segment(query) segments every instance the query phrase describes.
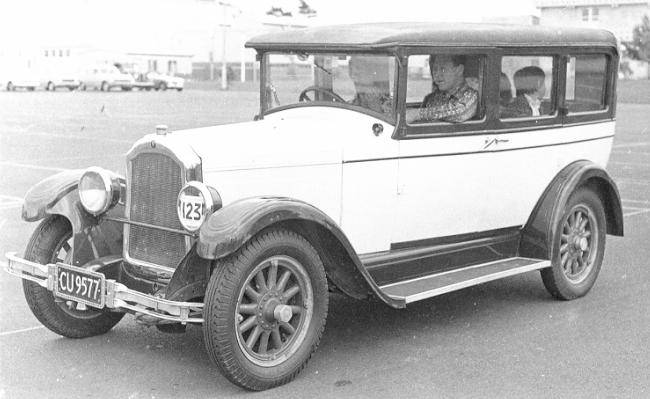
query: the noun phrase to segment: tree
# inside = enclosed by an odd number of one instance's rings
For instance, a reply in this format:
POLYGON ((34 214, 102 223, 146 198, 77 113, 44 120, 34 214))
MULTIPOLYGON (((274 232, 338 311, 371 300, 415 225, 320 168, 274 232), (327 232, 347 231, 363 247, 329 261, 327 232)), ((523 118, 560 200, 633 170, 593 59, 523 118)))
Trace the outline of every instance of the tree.
POLYGON ((646 61, 650 61, 650 19, 648 15, 644 15, 640 24, 634 27, 632 41, 622 42, 626 49, 626 54, 633 59, 646 61))

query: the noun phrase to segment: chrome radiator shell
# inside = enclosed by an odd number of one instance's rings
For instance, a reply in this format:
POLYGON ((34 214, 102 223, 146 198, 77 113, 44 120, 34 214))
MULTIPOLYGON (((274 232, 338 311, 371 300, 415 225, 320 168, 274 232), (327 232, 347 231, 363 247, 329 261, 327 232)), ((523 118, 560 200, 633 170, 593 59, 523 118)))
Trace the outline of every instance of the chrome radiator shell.
POLYGON ((138 141, 127 154, 126 200, 125 218, 130 221, 164 228, 165 230, 125 223, 124 228, 124 237, 123 254, 126 262, 154 269, 172 272, 193 244, 193 238, 188 236, 178 221, 176 208, 177 194, 187 181, 202 181, 201 159, 188 144, 172 135, 149 135, 138 141))

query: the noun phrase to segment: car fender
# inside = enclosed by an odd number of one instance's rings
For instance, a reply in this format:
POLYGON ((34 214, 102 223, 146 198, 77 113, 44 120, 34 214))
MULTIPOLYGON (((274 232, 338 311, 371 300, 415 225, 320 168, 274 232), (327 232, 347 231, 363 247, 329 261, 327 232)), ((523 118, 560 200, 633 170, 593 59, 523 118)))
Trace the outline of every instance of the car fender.
MULTIPOLYGON (((92 260, 107 256, 122 255, 122 227, 118 223, 93 216, 84 210, 80 202, 78 191, 78 180, 86 170, 80 169, 61 172, 44 179, 32 187, 25 196, 22 209, 22 219, 31 222, 40 220, 52 215, 60 215, 64 217, 70 222, 73 232, 73 252, 72 265, 81 266, 92 260)), ((124 216, 124 207, 120 203, 106 213, 113 216, 124 216)))
POLYGON ((317 248, 325 266, 327 277, 335 286, 348 295, 360 299, 373 294, 391 306, 398 308, 406 306, 403 302, 394 300, 382 292, 364 267, 348 239, 336 223, 322 211, 307 203, 295 199, 283 197, 253 197, 234 202, 210 215, 200 229, 196 249, 200 257, 213 260, 223 258, 233 253, 259 232, 268 227, 280 226, 295 230, 306 237, 317 248))
POLYGON ((623 237, 624 225, 620 196, 616 185, 604 168, 590 161, 582 160, 571 163, 560 171, 547 187, 535 207, 523 229, 519 249, 520 256, 542 259, 551 259, 555 250, 552 238, 559 223, 564 207, 572 193, 579 187, 586 186, 591 188, 599 195, 605 211, 607 226, 607 234, 623 237))

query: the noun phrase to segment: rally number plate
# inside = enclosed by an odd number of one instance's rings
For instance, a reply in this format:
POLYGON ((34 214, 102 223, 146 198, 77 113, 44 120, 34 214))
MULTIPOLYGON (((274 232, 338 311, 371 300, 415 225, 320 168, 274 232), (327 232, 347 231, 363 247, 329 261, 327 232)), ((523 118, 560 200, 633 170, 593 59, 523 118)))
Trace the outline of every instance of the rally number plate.
POLYGON ((100 273, 94 272, 68 265, 57 263, 55 270, 55 275, 54 294, 58 297, 71 300, 98 308, 103 308, 105 303, 105 276, 100 273))

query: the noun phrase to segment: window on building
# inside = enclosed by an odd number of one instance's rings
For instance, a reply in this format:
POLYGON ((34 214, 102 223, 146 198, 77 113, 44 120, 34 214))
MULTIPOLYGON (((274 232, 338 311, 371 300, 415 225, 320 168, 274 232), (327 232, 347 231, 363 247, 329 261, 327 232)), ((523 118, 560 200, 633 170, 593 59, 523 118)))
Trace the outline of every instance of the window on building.
POLYGON ((70 49, 67 49, 66 52, 66 56, 69 57, 70 55, 70 49))
POLYGON ((60 49, 59 52, 59 57, 63 57, 63 50, 60 49))
POLYGON ((599 8, 595 7, 591 8, 591 20, 594 21, 598 21, 599 19, 599 8))
POLYGON ((44 53, 45 57, 48 57, 48 50, 45 50, 44 53))
POLYGON ((588 8, 584 8, 580 11, 582 11, 582 21, 589 21, 589 10, 588 8))
POLYGON ((607 65, 607 57, 603 54, 590 54, 584 55, 571 56, 567 65, 567 70, 565 100, 569 113, 601 110, 605 108, 606 79, 607 65))

